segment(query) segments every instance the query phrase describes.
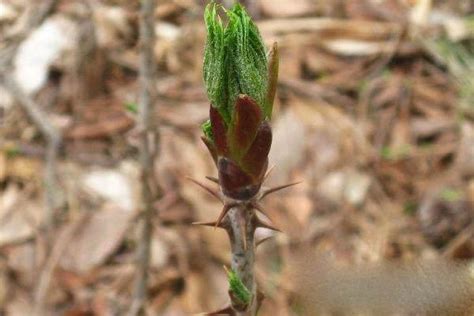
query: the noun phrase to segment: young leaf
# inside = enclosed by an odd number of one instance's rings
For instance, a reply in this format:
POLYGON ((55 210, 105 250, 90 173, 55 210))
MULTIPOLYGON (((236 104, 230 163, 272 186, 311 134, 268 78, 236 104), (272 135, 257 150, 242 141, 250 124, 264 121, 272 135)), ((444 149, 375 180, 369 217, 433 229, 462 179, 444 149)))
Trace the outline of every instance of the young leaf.
POLYGON ((267 92, 268 80, 268 67, 264 44, 257 28, 245 10, 240 4, 236 4, 231 10, 225 12, 229 21, 225 27, 217 12, 218 7, 214 2, 207 6, 205 13, 205 19, 207 30, 207 38, 204 57, 204 80, 208 96, 212 104, 219 112, 228 124, 231 119, 235 102, 240 94, 246 94, 256 101, 260 107, 264 107, 267 92))
POLYGON ((233 270, 229 270, 225 268, 228 278, 230 292, 243 304, 241 305, 247 305, 250 303, 252 296, 251 292, 248 290, 239 277, 233 270))

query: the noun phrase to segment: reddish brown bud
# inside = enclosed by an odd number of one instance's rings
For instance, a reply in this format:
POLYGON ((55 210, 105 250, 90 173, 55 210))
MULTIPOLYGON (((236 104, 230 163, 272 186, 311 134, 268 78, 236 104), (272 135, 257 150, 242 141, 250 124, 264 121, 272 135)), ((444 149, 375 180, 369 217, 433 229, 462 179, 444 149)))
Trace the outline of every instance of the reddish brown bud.
POLYGON ((210 109, 210 118, 215 147, 219 156, 223 156, 228 154, 229 150, 227 140, 227 131, 226 126, 224 120, 219 112, 211 104, 210 109))
POLYGON ((217 165, 217 161, 218 157, 217 154, 217 150, 213 142, 204 136, 202 136, 201 139, 206 146, 210 153, 212 157, 215 164, 217 165))
POLYGON ((262 120, 262 111, 257 103, 250 97, 246 95, 239 95, 235 104, 231 125, 228 138, 231 148, 231 152, 235 159, 239 159, 246 151, 252 143, 254 141, 257 131, 262 120))
POLYGON ((242 165, 243 169, 256 178, 263 178, 263 174, 265 173, 268 163, 268 155, 271 147, 272 137, 272 133, 271 128, 267 121, 264 121, 260 126, 254 141, 246 154, 242 159, 242 165))
POLYGON ((220 158, 218 161, 219 180, 222 191, 225 195, 231 198, 239 200, 244 200, 249 199, 254 196, 258 191, 260 187, 261 183, 254 183, 253 179, 239 167, 236 163, 231 160, 227 158, 220 158))

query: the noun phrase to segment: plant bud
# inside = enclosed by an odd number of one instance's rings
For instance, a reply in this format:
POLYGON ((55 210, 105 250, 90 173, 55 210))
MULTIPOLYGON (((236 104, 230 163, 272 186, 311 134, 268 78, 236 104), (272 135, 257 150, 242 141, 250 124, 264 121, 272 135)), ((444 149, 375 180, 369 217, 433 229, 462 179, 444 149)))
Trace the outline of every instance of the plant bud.
POLYGON ((225 26, 217 12, 217 5, 213 3, 206 7, 205 20, 208 34, 205 51, 204 64, 204 80, 208 96, 211 103, 209 116, 210 120, 202 126, 204 134, 203 140, 212 155, 219 172, 219 182, 225 195, 234 199, 245 200, 252 198, 259 191, 268 163, 268 155, 271 147, 272 133, 268 121, 271 116, 278 74, 278 51, 275 43, 267 59, 264 45, 257 28, 241 5, 237 4, 229 11, 225 11, 228 21, 225 26))

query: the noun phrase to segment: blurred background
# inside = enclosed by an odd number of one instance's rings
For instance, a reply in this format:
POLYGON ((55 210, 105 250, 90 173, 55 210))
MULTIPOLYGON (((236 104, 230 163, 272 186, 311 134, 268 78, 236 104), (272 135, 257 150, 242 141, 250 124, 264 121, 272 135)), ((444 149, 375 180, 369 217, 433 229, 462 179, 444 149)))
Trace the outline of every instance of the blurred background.
MULTIPOLYGON (((285 270, 291 247, 303 242, 343 263, 379 262, 423 258, 474 258, 474 1, 386 0, 242 0, 255 20, 268 47, 276 40, 280 47, 280 77, 272 125, 274 133, 270 165, 275 165, 267 186, 302 180, 301 184, 267 198, 264 203, 275 225, 284 232, 276 234, 258 230, 258 238, 274 237, 258 247, 256 275, 266 297, 260 315, 293 315, 285 270)), ((138 131, 135 127, 138 97, 138 1, 112 0, 66 0, 54 1, 0 0, 0 315, 32 315, 39 304, 50 315, 123 315, 130 304, 135 265, 140 182, 137 154, 138 131)), ((155 15, 157 40, 154 51, 158 67, 155 84, 158 94, 153 113, 161 138, 154 176, 163 196, 155 204, 148 310, 150 315, 184 315, 217 309, 228 302, 226 277, 222 265, 229 265, 229 243, 224 231, 190 225, 195 221, 210 221, 217 217, 221 204, 184 177, 202 178, 217 175, 210 156, 200 140, 200 124, 206 120, 209 106, 201 78, 205 32, 203 20, 204 0, 158 0, 155 15)), ((226 7, 234 1, 222 1, 226 7)))

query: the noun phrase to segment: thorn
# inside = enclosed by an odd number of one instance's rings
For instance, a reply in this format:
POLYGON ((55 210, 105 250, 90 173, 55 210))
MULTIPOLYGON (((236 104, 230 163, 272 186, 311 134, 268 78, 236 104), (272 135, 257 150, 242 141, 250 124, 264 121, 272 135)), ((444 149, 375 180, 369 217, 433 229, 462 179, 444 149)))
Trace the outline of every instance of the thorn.
POLYGON ((264 238, 263 238, 260 240, 256 242, 256 248, 265 242, 271 239, 273 239, 273 236, 269 236, 264 238))
POLYGON ((225 229, 225 228, 222 224, 222 223, 218 225, 216 221, 213 221, 209 222, 193 222, 192 225, 206 226, 213 227, 217 227, 225 229))
POLYGON ((299 181, 297 182, 291 183, 275 187, 264 190, 259 200, 261 200, 266 196, 270 194, 287 188, 301 183, 303 181, 299 181))
POLYGON ((230 209, 236 205, 237 204, 231 203, 229 204, 224 204, 224 206, 216 222, 215 223, 215 228, 220 226, 223 219, 230 209))
POLYGON ((215 177, 210 176, 206 176, 205 178, 212 182, 215 182, 213 183, 219 184, 219 180, 215 177))
POLYGON ((228 315, 233 316, 237 314, 235 312, 230 305, 228 306, 223 308, 216 311, 211 312, 207 313, 203 313, 199 315, 209 315, 207 316, 216 315, 228 315))
POLYGON ((222 203, 224 203, 224 202, 220 196, 219 197, 219 193, 214 190, 206 185, 190 177, 186 177, 186 178, 199 186, 208 192, 216 198, 222 203))
POLYGON ((265 174, 262 182, 265 182, 272 172, 274 170, 275 166, 276 165, 272 165, 266 172, 265 174))
MULTIPOLYGON (((271 225, 266 223, 256 216, 256 227, 264 228, 272 230, 278 232, 282 232, 281 230, 271 225)), ((265 239, 261 241, 258 243, 266 241, 265 240, 265 239)), ((270 236, 269 238, 271 238, 270 236)))
POLYGON ((223 268, 226 273, 226 275, 229 275, 230 274, 230 270, 228 269, 226 265, 223 265, 223 268))
MULTIPOLYGON (((263 206, 256 202, 252 202, 251 205, 254 208, 263 214, 267 217, 271 219, 269 215, 268 215, 266 210, 263 207, 263 206)), ((256 217, 257 219, 259 218, 257 217, 256 217)))

